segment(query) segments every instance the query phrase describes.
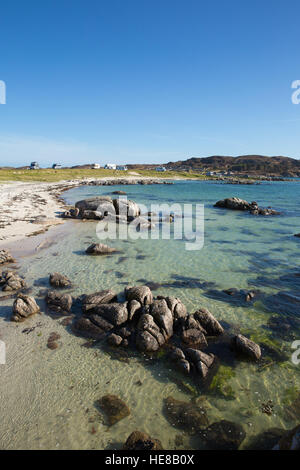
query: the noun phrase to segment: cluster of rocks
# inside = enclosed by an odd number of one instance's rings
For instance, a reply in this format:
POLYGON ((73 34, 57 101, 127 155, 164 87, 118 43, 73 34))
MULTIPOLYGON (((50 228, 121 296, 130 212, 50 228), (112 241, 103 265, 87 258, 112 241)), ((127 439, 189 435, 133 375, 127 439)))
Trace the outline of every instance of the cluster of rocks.
POLYGON ((16 291, 24 289, 27 287, 26 284, 25 280, 18 275, 18 274, 12 271, 4 271, 0 276, 0 285, 3 285, 2 290, 5 291, 16 291))
POLYGON ((226 198, 222 200, 216 202, 214 206, 217 207, 229 209, 233 210, 246 211, 250 212, 250 214, 255 215, 279 215, 281 213, 271 208, 262 208, 258 206, 257 202, 254 201, 250 203, 245 200, 234 197, 231 198, 226 198))
MULTIPOLYGON (((109 344, 116 347, 121 346, 131 346, 143 353, 155 353, 165 346, 168 351, 168 356, 176 369, 186 374, 191 374, 205 381, 216 369, 218 362, 214 354, 202 352, 208 345, 209 339, 223 334, 224 330, 221 325, 207 309, 200 308, 193 314, 188 314, 186 307, 179 298, 159 296, 155 299, 150 289, 146 286, 125 287, 125 302, 118 302, 116 293, 111 290, 107 290, 84 296, 82 300, 82 316, 75 320, 73 328, 76 333, 83 336, 98 339, 106 336, 109 344)), ((260 346, 242 335, 232 336, 231 345, 238 354, 256 361, 260 359, 261 353, 260 346)))
POLYGON ((13 263, 15 262, 15 260, 12 256, 9 251, 5 250, 0 250, 0 264, 13 263))

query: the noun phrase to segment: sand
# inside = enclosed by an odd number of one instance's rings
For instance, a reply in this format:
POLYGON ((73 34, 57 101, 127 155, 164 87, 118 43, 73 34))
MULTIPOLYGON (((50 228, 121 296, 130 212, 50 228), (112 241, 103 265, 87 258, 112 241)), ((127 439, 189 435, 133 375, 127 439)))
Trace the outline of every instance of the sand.
MULTIPOLYGON (((125 180, 129 182, 133 182, 139 180, 154 180, 154 178, 130 175, 126 177, 106 177, 97 179, 89 178, 77 180, 63 181, 54 183, 34 182, 9 182, 0 184, 0 248, 4 248, 9 243, 16 241, 47 231, 50 227, 65 222, 60 216, 66 207, 60 196, 62 192, 73 187, 91 183, 100 184, 106 181, 115 180, 125 180)), ((155 180, 160 181, 167 179, 165 178, 155 178, 155 180)))

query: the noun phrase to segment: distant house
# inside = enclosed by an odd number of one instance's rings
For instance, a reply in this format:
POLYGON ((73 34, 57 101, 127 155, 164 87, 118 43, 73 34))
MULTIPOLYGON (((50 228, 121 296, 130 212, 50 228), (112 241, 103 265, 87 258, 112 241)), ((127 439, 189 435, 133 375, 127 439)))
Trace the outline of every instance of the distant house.
POLYGON ((156 171, 161 172, 165 172, 166 170, 166 168, 164 167, 156 167, 156 171))
POLYGON ((38 162, 31 162, 30 169, 32 170, 36 170, 40 169, 38 162))
POLYGON ((54 163, 52 166, 52 169, 61 169, 62 168, 61 164, 54 163))
POLYGON ((109 163, 105 165, 104 168, 105 169, 112 170, 116 170, 116 164, 109 163))
POLYGON ((95 162, 92 166, 92 169, 100 169, 100 164, 96 163, 95 162))
POLYGON ((124 165, 117 165, 116 169, 119 171, 127 171, 127 167, 124 165))

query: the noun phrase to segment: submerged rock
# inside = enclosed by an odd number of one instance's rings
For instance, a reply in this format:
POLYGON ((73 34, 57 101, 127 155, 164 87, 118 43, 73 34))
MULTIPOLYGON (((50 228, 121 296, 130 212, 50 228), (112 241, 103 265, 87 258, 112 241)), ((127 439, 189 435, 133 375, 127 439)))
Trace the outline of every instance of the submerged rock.
POLYGON ((57 342, 57 340, 59 340, 61 336, 57 333, 55 332, 53 332, 49 335, 47 343, 47 347, 52 350, 57 349, 59 346, 57 342))
POLYGON ((5 250, 0 250, 0 264, 10 263, 14 263, 15 261, 15 260, 12 256, 9 251, 5 250))
POLYGON ((195 434, 201 431, 203 427, 208 425, 208 420, 205 409, 195 404, 181 401, 177 400, 170 396, 164 400, 164 408, 166 416, 171 425, 180 428, 184 430, 190 434, 195 434))
POLYGON ((66 276, 56 272, 51 274, 50 273, 49 281, 50 285, 54 287, 62 288, 66 288, 71 286, 71 282, 66 276))
POLYGON ((126 442, 123 447, 123 450, 163 450, 162 444, 159 440, 151 438, 149 435, 143 432, 137 431, 133 431, 127 439, 126 442))
POLYGON ((20 277, 17 273, 11 271, 2 272, 2 273, 0 277, 0 285, 3 285, 2 290, 5 291, 14 291, 23 289, 27 288, 25 280, 20 277))
POLYGON ((273 449, 276 450, 300 450, 300 425, 295 426, 292 430, 286 432, 279 441, 278 444, 275 445, 273 449))
POLYGON ((126 403, 118 397, 114 395, 105 395, 97 402, 106 414, 109 426, 113 425, 126 417, 130 415, 130 410, 126 403))
POLYGON ((237 335, 234 339, 234 345, 237 351, 242 354, 253 360, 259 360, 261 357, 261 351, 260 346, 253 341, 249 339, 242 335, 237 335))
POLYGON ((123 338, 120 336, 113 333, 108 337, 108 343, 112 346, 118 346, 122 344, 123 338))
POLYGON ((242 426, 238 424, 225 420, 221 420, 223 421, 216 422, 209 426, 204 430, 200 432, 200 438, 204 441, 209 450, 237 450, 245 438, 246 434, 242 426))
POLYGON ((40 312, 40 309, 36 303, 35 299, 32 297, 26 296, 28 295, 19 294, 13 305, 13 315, 12 313, 11 321, 20 322, 24 321, 24 320, 32 315, 40 312))
POLYGON ((48 291, 45 300, 49 308, 54 311, 63 313, 68 312, 71 310, 72 304, 72 299, 71 295, 67 294, 58 293, 54 291, 48 291))
POLYGON ((115 253, 117 250, 114 248, 110 247, 107 245, 100 243, 93 243, 86 249, 86 253, 92 255, 104 255, 112 253, 115 253))
POLYGON ((271 428, 255 436, 251 437, 244 450, 272 450, 274 446, 278 443, 282 436, 286 434, 286 430, 279 428, 271 428))

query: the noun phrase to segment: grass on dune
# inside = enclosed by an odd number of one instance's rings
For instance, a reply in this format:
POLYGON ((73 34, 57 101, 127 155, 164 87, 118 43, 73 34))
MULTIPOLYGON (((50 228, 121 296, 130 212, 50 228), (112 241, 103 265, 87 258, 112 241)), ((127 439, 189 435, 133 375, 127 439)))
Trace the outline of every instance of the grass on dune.
POLYGON ((29 170, 5 169, 0 169, 0 182, 13 181, 28 182, 32 181, 37 182, 56 182, 65 180, 69 180, 87 178, 94 178, 113 177, 117 178, 132 177, 131 171, 141 176, 157 178, 188 178, 207 179, 205 176, 198 173, 186 172, 167 171, 162 173, 157 172, 154 170, 135 170, 123 171, 99 169, 63 169, 55 170, 51 169, 29 170))

